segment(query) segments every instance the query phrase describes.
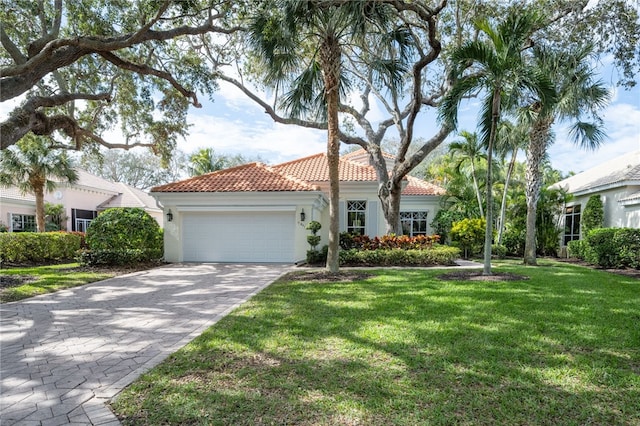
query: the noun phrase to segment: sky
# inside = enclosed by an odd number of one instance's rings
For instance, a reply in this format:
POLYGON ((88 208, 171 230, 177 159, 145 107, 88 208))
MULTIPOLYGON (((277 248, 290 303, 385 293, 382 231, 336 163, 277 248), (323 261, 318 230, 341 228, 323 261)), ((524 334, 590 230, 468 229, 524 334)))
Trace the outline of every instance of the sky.
MULTIPOLYGON (((326 151, 326 132, 290 125, 277 124, 256 104, 232 85, 220 81, 220 89, 214 95, 213 103, 201 95, 202 108, 190 107, 188 121, 191 125, 187 139, 178 141, 178 148, 189 154, 201 148, 211 147, 219 154, 242 154, 245 158, 258 159, 268 164, 276 164, 326 151)), ((610 103, 602 112, 607 138, 600 148, 594 151, 584 151, 569 141, 566 122, 554 125, 556 140, 548 151, 552 166, 566 175, 570 172, 578 173, 604 162, 640 149, 640 86, 628 91, 615 86, 615 76, 610 70, 608 75, 603 71, 600 79, 611 88, 612 96, 610 103)), ((475 131, 477 119, 478 100, 471 100, 461 105, 459 120, 459 130, 475 131)), ((430 138, 437 125, 432 114, 421 114, 416 125, 415 138, 430 138)), ((12 100, 0 104, 0 121, 5 119, 18 100, 12 100)), ((368 116, 374 122, 387 118, 380 107, 372 102, 372 110, 368 116)), ((105 134, 105 139, 115 142, 122 142, 123 138, 116 132, 105 134)), ((446 142, 455 139, 455 135, 451 135, 446 142)), ((392 139, 393 134, 388 132, 392 139)))
MULTIPOLYGON (((212 147, 217 153, 232 154, 240 153, 247 157, 259 157, 268 164, 275 164, 326 151, 326 132, 289 125, 277 124, 256 104, 233 86, 221 83, 220 90, 214 94, 214 103, 205 101, 202 109, 191 108, 188 119, 192 127, 186 141, 179 142, 179 147, 188 153, 203 147, 212 147)), ((566 174, 570 172, 578 173, 606 161, 640 149, 640 86, 629 91, 618 88, 613 81, 610 85, 612 96, 609 106, 601 112, 607 137, 600 148, 594 151, 585 151, 569 141, 566 122, 553 126, 556 139, 549 151, 552 166, 566 174)), ((459 130, 475 131, 477 119, 477 101, 470 101, 461 105, 459 130)), ((432 134, 436 124, 433 118, 424 114, 419 117, 415 137, 429 138, 432 134)), ((371 115, 372 121, 387 118, 380 108, 373 108, 371 115)), ((447 141, 455 139, 453 134, 447 141)))

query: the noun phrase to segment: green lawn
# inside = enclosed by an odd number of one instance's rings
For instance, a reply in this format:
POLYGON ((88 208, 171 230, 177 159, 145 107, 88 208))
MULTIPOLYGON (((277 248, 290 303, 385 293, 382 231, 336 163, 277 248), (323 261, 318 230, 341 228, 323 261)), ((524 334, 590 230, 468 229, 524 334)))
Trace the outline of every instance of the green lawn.
POLYGON ((116 275, 115 271, 110 272, 106 271, 92 270, 88 268, 81 268, 79 264, 75 263, 65 264, 46 266, 5 268, 0 270, 0 277, 3 281, 19 277, 28 278, 29 282, 18 286, 10 287, 3 286, 0 290, 0 302, 4 303, 7 302, 20 300, 41 294, 48 293, 105 279, 116 275))
POLYGON ((530 280, 506 282, 459 282, 437 280, 443 270, 377 270, 373 278, 351 283, 318 283, 282 280, 269 287, 125 390, 112 405, 124 424, 299 425, 447 425, 451 424, 640 425, 640 281, 578 266, 547 262, 540 268, 525 267, 503 262, 496 270, 526 275, 530 280))

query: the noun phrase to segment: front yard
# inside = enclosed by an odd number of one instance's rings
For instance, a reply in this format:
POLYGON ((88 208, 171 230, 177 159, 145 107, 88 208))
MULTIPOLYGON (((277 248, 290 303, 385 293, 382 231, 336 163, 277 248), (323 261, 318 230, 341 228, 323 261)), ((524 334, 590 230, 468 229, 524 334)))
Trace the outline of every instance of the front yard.
POLYGON ((355 273, 354 281, 313 281, 292 274, 266 289, 125 390, 111 406, 124 424, 247 424, 387 425, 392 424, 640 424, 640 280, 578 266, 545 261, 538 269, 502 262, 496 270, 530 277, 526 280, 490 282, 440 280, 443 270, 374 270, 369 278, 355 273))

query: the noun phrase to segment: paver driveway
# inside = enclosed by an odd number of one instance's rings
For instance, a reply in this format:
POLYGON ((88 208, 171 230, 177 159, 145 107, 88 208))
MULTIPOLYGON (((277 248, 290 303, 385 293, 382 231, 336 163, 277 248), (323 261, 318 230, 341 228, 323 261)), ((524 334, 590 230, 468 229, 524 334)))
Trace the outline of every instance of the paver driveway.
POLYGON ((114 278, 91 284, 0 306, 0 421, 1 425, 120 424, 105 403, 140 375, 183 346, 233 309, 290 269, 289 265, 176 264, 114 278))

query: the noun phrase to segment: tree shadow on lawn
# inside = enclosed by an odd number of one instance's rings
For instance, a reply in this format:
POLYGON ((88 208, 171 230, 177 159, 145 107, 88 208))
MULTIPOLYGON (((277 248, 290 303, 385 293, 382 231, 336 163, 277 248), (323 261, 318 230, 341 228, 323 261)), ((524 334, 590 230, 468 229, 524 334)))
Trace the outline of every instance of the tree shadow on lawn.
POLYGON ((222 423, 245 424, 415 424, 419 423, 528 424, 624 424, 640 420, 640 364, 638 320, 640 316, 640 296, 629 286, 588 281, 590 275, 572 267, 546 272, 546 279, 537 271, 528 282, 445 282, 434 279, 441 271, 395 273, 353 283, 278 282, 187 346, 152 374, 153 390, 148 391, 149 383, 136 385, 130 390, 142 404, 129 421, 151 424, 163 419, 154 415, 176 414, 165 422, 194 423, 203 414, 222 423), (144 401, 148 392, 162 396, 144 401))

